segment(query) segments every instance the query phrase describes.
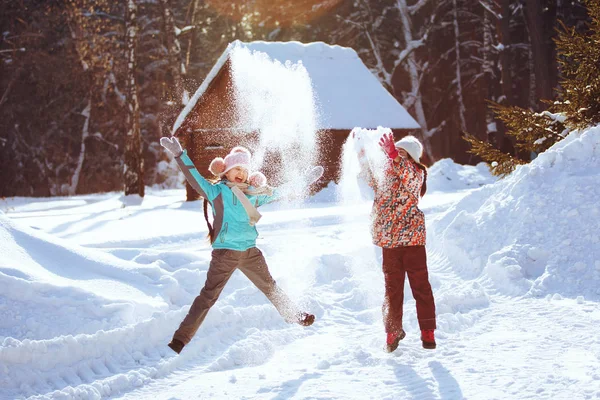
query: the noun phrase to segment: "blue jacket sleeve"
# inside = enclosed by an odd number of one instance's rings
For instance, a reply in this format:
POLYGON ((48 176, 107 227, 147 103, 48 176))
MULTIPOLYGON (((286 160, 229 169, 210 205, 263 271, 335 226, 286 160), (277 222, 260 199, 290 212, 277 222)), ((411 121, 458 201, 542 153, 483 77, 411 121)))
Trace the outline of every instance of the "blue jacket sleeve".
POLYGON ((220 187, 211 183, 202 177, 187 154, 185 149, 180 156, 175 158, 187 181, 200 195, 209 201, 214 200, 220 192, 220 187))
POLYGON ((283 192, 278 188, 275 188, 272 195, 261 195, 257 196, 257 206, 261 206, 266 204, 280 200, 283 196, 283 192))

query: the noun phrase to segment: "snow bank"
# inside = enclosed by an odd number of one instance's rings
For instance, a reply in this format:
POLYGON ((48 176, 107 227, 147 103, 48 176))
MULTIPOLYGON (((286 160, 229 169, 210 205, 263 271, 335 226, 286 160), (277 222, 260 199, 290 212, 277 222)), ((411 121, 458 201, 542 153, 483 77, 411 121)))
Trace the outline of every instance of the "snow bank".
POLYGON ((431 246, 441 246, 449 258, 454 271, 466 280, 477 280, 505 294, 541 296, 558 293, 570 297, 583 296, 587 299, 600 299, 600 214, 598 176, 600 169, 600 126, 581 132, 573 132, 564 140, 555 145, 531 163, 520 167, 509 177, 474 191, 453 206, 438 221, 432 221, 429 231, 431 246))
MULTIPOLYGON (((239 272, 233 275, 218 304, 213 307, 195 341, 186 347, 186 354, 177 357, 165 346, 204 283, 209 258, 206 252, 159 251, 139 253, 129 249, 113 249, 109 252, 82 247, 38 230, 23 226, 0 211, 0 358, 0 400, 34 396, 53 399, 76 398, 105 398, 147 384, 156 378, 168 375, 185 363, 201 359, 211 371, 244 364, 251 365, 272 354, 278 346, 304 336, 309 332, 285 323, 263 294, 239 272), (270 343, 271 347, 251 353, 257 343, 270 343)), ((161 212, 154 223, 165 219, 161 212)))
POLYGON ((448 158, 437 162, 429 168, 428 175, 428 191, 449 191, 465 189, 471 189, 495 182, 497 178, 490 173, 489 169, 485 163, 480 163, 476 166, 462 165, 458 164, 448 158))
POLYGON ((160 269, 154 265, 141 266, 127 262, 105 253, 80 247, 31 228, 21 226, 4 215, 0 215, 0 252, 2 256, 0 263, 0 308, 4 316, 0 330, 0 337, 7 336, 18 339, 41 339, 63 334, 86 333, 108 328, 148 317, 154 311, 167 308, 167 304, 161 296, 160 269), (55 323, 53 314, 57 308, 62 308, 64 316, 60 324, 55 323))

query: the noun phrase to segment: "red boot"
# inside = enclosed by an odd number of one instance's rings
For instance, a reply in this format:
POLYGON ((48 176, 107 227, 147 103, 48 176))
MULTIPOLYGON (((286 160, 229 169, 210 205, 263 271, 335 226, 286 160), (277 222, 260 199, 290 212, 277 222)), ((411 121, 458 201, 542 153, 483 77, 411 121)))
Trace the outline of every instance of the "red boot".
POLYGON ((421 330, 421 337, 423 348, 428 349, 434 349, 436 348, 436 344, 434 334, 434 330, 421 330))
POLYGON ((314 315, 307 313, 303 312, 298 316, 298 320, 297 323, 303 326, 309 326, 313 324, 315 319, 314 315))
POLYGON ((180 353, 185 345, 184 344, 184 343, 177 339, 172 339, 170 343, 168 345, 172 350, 178 354, 180 354, 180 353))
POLYGON ((405 331, 402 329, 398 332, 388 332, 387 335, 386 343, 387 347, 387 352, 391 353, 391 352, 395 351, 399 344, 399 340, 400 342, 406 335, 405 331))

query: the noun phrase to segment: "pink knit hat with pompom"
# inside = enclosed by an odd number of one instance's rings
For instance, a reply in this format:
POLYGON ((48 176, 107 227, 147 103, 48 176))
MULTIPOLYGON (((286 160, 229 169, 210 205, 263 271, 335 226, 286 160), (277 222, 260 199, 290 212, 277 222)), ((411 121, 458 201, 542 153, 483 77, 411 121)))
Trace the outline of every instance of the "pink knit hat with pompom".
MULTIPOLYGON (((235 167, 240 167, 245 168, 249 173, 250 169, 251 155, 249 150, 241 146, 235 146, 225 158, 218 157, 212 160, 209 166, 209 171, 216 176, 221 177, 230 170, 235 167)), ((249 184, 256 187, 261 187, 266 185, 267 181, 266 177, 261 172, 255 172, 249 175, 248 180, 249 184)))
POLYGON ((230 170, 235 167, 242 167, 249 171, 250 169, 250 160, 251 156, 249 150, 245 148, 240 146, 235 146, 231 151, 224 159, 220 157, 215 158, 209 165, 209 171, 215 175, 220 177, 230 170))

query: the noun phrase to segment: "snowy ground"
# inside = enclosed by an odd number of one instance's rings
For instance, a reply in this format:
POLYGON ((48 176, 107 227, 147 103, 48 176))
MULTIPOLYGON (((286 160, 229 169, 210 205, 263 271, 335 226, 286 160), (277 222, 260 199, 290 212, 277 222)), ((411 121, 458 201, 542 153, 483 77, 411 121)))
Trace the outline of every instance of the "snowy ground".
POLYGON ((600 399, 600 215, 598 179, 600 171, 600 128, 574 135, 510 177, 495 184, 483 167, 463 167, 444 159, 430 169, 429 192, 421 203, 427 216, 430 274, 438 311, 437 351, 421 349, 412 295, 406 288, 405 327, 408 335, 395 353, 385 354, 381 307, 383 288, 380 253, 371 245, 368 228, 369 201, 350 206, 336 202, 333 186, 301 205, 281 204, 264 207, 258 246, 263 250, 275 278, 294 300, 318 317, 310 328, 287 325, 259 291, 240 273, 235 273, 190 345, 178 356, 165 346, 203 284, 210 256, 200 202, 185 203, 183 190, 149 191, 142 205, 123 207, 118 193, 49 199, 11 198, 0 201, 0 359, 0 399, 34 398, 76 399, 465 399, 600 399))

